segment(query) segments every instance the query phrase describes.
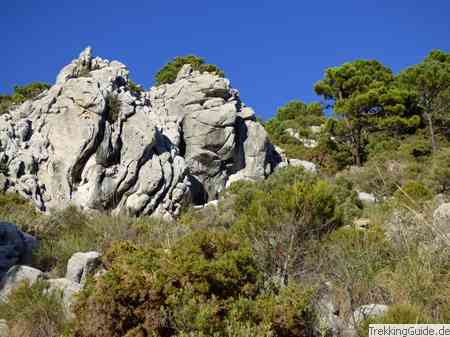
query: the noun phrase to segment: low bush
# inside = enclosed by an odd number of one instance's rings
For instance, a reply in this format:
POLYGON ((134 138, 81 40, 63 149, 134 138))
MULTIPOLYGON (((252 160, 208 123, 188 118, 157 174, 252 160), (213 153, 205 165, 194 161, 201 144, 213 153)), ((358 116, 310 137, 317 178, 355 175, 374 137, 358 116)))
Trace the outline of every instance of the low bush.
POLYGON ((0 319, 7 320, 10 330, 9 337, 58 337, 67 332, 69 327, 68 322, 65 317, 64 307, 60 300, 61 296, 56 292, 49 291, 48 284, 44 281, 39 281, 30 286, 26 282, 11 292, 7 302, 0 302, 0 319))
POLYGON ((97 281, 92 280, 83 292, 75 309, 78 324, 73 335, 78 337, 153 336, 234 336, 236 328, 241 336, 246 331, 260 331, 262 336, 309 336, 315 320, 315 315, 310 305, 311 291, 293 286, 272 294, 263 291, 262 275, 258 270, 250 245, 236 235, 220 231, 208 231, 200 230, 179 239, 172 248, 137 247, 129 243, 123 243, 112 247, 105 257, 109 270, 97 281))

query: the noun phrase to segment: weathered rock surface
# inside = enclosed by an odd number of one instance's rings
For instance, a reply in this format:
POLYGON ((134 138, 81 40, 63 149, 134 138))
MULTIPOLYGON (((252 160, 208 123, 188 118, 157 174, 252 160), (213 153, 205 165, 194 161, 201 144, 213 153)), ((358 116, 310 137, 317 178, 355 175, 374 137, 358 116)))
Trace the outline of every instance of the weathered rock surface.
POLYGON ((19 264, 25 264, 30 263, 33 249, 37 246, 37 242, 35 238, 22 232, 13 224, 4 222, 0 222, 0 280, 7 271, 13 266, 19 264))
POLYGON ((2 181, 5 190, 14 191, 31 200, 43 211, 73 204, 83 209, 118 212, 124 211, 133 215, 152 214, 168 218, 178 215, 182 203, 192 201, 199 205, 215 199, 231 180, 264 178, 272 172, 281 160, 280 156, 269 142, 265 130, 255 119, 254 111, 240 100, 238 91, 230 86, 229 81, 214 74, 194 72, 189 65, 183 67, 174 83, 151 88, 148 92, 137 92, 130 88, 126 66, 116 61, 108 61, 92 56, 92 49, 88 48, 58 74, 56 82, 50 89, 7 114, 0 116, 0 161, 6 169, 6 177, 2 181))
POLYGON ((444 234, 448 236, 450 235, 450 203, 443 203, 434 211, 433 216, 433 226, 439 233, 440 234, 444 234))
POLYGON ((31 285, 37 281, 44 278, 44 274, 40 270, 27 266, 18 265, 10 268, 6 274, 3 278, 0 283, 0 300, 5 300, 12 290, 19 286, 24 282, 28 282, 29 285, 31 285))
POLYGON ((75 283, 84 284, 88 276, 94 274, 101 262, 100 260, 101 254, 93 251, 94 252, 78 252, 72 255, 68 262, 67 266, 67 270, 65 278, 75 283))
POLYGON ((2 319, 0 319, 0 337, 9 337, 9 328, 6 320, 2 319))
POLYGON ((75 295, 79 293, 84 287, 79 283, 74 282, 65 278, 59 278, 55 279, 48 279, 49 287, 49 292, 59 292, 61 295, 61 300, 64 306, 67 315, 71 318, 72 312, 72 306, 75 301, 75 295))
POLYGON ((364 305, 359 307, 355 310, 353 314, 354 318, 354 323, 357 325, 363 321, 363 320, 368 318, 371 317, 376 317, 381 316, 386 313, 389 309, 389 306, 381 304, 367 304, 369 305, 364 305))
POLYGON ((375 203, 377 200, 375 195, 370 193, 364 192, 358 192, 358 199, 363 202, 370 203, 375 203))

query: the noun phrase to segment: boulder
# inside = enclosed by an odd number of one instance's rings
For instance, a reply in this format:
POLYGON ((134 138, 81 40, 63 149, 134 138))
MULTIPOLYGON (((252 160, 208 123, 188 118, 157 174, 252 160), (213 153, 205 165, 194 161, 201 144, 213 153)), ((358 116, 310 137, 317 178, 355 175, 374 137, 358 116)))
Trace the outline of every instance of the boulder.
POLYGON ((0 279, 12 266, 20 264, 26 264, 31 262, 32 251, 37 245, 36 239, 32 236, 22 232, 13 224, 4 222, 0 222, 0 279))
POLYGON ((376 317, 384 315, 389 309, 389 306, 381 304, 367 304, 369 305, 364 305, 357 308, 353 313, 354 322, 356 326, 360 323, 365 319, 367 319, 370 317, 376 317))
POLYGON ((0 319, 0 337, 9 337, 9 328, 6 320, 2 319, 0 319))
POLYGON ((97 252, 94 251, 90 252, 78 252, 72 255, 68 262, 66 274, 65 278, 70 281, 80 284, 85 284, 86 280, 89 275, 93 275, 98 267, 100 266, 101 262, 100 258, 101 254, 97 252))
POLYGON ((297 159, 288 159, 288 165, 290 165, 296 167, 302 167, 306 170, 305 171, 312 173, 317 173, 318 171, 316 164, 313 163, 308 161, 297 159))
POLYGON ((450 235, 450 203, 443 203, 434 211, 433 216, 433 226, 439 233, 440 234, 450 235))
POLYGON ((48 279, 49 287, 49 291, 51 292, 55 291, 60 292, 62 302, 64 306, 66 313, 69 317, 73 317, 72 309, 71 307, 75 300, 75 295, 79 293, 83 288, 81 284, 70 280, 65 278, 60 278, 56 279, 48 279))
POLYGON ((364 192, 358 192, 358 199, 362 202, 371 203, 375 203, 377 200, 375 195, 370 193, 364 192))
POLYGON ((5 300, 11 292, 13 290, 17 287, 26 282, 30 285, 34 284, 37 281, 45 278, 43 272, 37 269, 27 266, 18 265, 10 268, 6 274, 3 278, 0 284, 0 300, 5 300))

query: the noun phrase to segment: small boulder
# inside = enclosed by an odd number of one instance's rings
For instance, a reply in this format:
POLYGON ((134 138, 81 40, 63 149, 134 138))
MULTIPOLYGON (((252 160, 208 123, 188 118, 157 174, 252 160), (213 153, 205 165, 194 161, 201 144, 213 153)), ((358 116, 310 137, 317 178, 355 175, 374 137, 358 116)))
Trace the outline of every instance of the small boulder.
POLYGON ((378 317, 383 315, 388 311, 389 307, 389 306, 381 304, 367 304, 369 305, 364 305, 359 307, 353 312, 354 322, 356 326, 364 320, 369 318, 370 317, 378 317))
POLYGON ((434 211, 433 216, 433 222, 434 228, 438 230, 441 233, 445 234, 449 234, 450 232, 450 203, 443 203, 434 211))
POLYGON ((97 252, 94 251, 90 252, 79 252, 72 255, 68 262, 66 275, 66 279, 77 283, 84 284, 88 276, 94 274, 97 268, 100 266, 101 262, 100 260, 101 254, 97 252))
POLYGON ((7 324, 7 321, 3 319, 0 319, 0 337, 8 337, 9 335, 9 328, 7 324))
POLYGON ((289 158, 288 163, 290 166, 298 167, 302 167, 306 170, 305 171, 312 173, 317 173, 318 171, 316 164, 313 163, 308 161, 297 159, 290 159, 289 158))
POLYGON ((44 273, 36 268, 21 265, 17 265, 10 268, 2 280, 0 284, 0 299, 6 299, 11 292, 13 290, 24 282, 28 282, 29 286, 33 284, 37 281, 44 278, 44 273))
POLYGON ((73 314, 71 308, 72 304, 74 303, 75 295, 79 293, 83 288, 81 284, 72 281, 65 278, 59 278, 57 279, 49 279, 48 282, 50 286, 49 289, 50 292, 55 291, 60 291, 62 296, 62 302, 67 314, 70 318, 73 314))
POLYGON ((375 195, 370 193, 364 192, 358 192, 358 197, 361 202, 371 203, 375 203, 377 201, 375 195))

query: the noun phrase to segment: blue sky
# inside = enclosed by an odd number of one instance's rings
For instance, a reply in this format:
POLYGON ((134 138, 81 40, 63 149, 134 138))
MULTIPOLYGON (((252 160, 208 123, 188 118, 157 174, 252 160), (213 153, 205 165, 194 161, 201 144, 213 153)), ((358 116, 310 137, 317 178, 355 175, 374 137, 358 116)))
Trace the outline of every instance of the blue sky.
POLYGON ((314 83, 322 77, 325 68, 360 58, 380 60, 395 71, 418 62, 433 48, 450 51, 450 0, 367 0, 277 1, 229 0, 221 1, 205 0, 183 1, 141 0, 77 1, 55 0, 23 0, 1 3, 0 26, 2 37, 0 93, 10 92, 14 84, 23 84, 33 81, 42 81, 53 83, 59 69, 76 57, 85 46, 92 45, 95 56, 122 61, 129 67, 133 79, 147 88, 151 85, 155 72, 170 59, 177 55, 196 54, 223 68, 232 85, 240 90, 242 99, 263 118, 271 117, 278 107, 293 99, 309 101, 317 100, 312 88, 314 83))

